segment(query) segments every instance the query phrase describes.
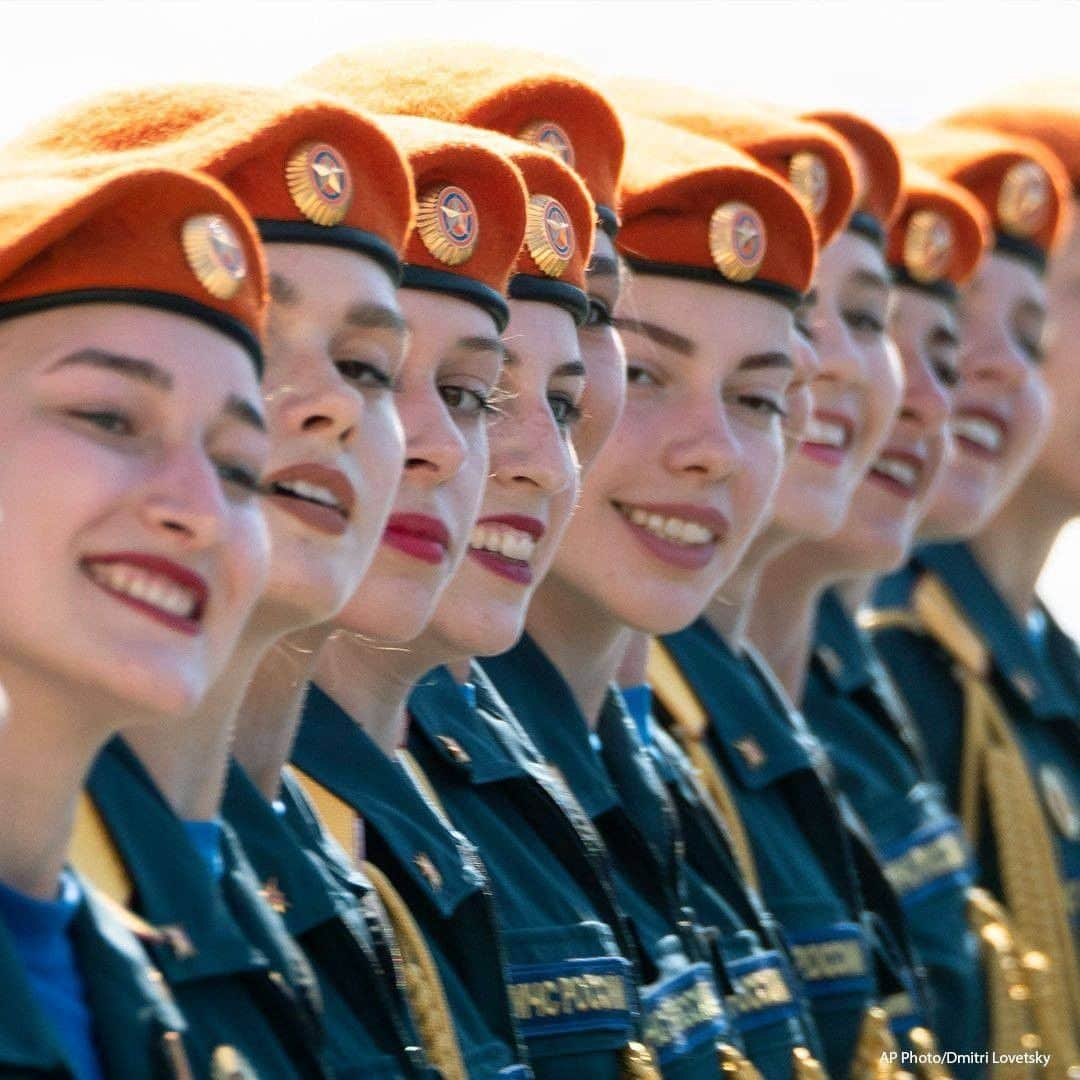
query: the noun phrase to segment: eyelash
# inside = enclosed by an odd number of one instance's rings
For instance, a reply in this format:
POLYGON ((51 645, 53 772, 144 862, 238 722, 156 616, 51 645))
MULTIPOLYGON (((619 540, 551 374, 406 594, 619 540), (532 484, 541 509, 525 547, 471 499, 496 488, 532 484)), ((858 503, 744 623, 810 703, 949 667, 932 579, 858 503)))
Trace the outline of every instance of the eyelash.
POLYGON ((590 297, 588 303, 588 312, 585 327, 608 326, 613 326, 613 316, 608 306, 600 300, 590 297))
POLYGON ((133 425, 126 415, 117 411, 109 410, 69 410, 67 415, 72 418, 89 423, 108 434, 115 435, 130 435, 134 429, 133 425), (119 431, 109 423, 113 421, 117 421, 124 426, 124 431, 119 431))
POLYGON ((1039 365, 1044 361, 1045 353, 1041 343, 1029 339, 1018 335, 1017 340, 1021 348, 1027 355, 1029 360, 1035 365, 1039 365))
POLYGON ((552 413, 559 427, 566 428, 573 426, 580 418, 582 414, 581 407, 569 397, 562 394, 551 394, 548 398, 552 413), (559 406, 563 410, 560 416, 559 406))
POLYGON ((954 367, 941 361, 934 360, 931 365, 938 382, 944 387, 948 389, 955 388, 959 382, 959 371, 954 367))
POLYGON ((370 362, 355 360, 336 361, 335 365, 344 379, 360 386, 393 391, 399 389, 396 380, 389 374, 370 362))
POLYGON ((740 404, 756 411, 760 411, 784 419, 788 418, 788 410, 775 400, 761 395, 739 395, 736 400, 740 404))
POLYGON ((245 468, 241 466, 218 463, 216 467, 219 476, 224 482, 233 484, 247 492, 258 493, 262 490, 259 479, 245 468))
POLYGON ((885 324, 878 316, 871 312, 855 309, 851 309, 843 312, 844 321, 855 331, 869 331, 877 335, 884 334, 885 324))
POLYGON ((626 380, 628 385, 660 385, 658 378, 645 368, 628 362, 626 373, 626 380), (639 377, 644 376, 649 382, 639 382, 639 377))
POLYGON ((496 411, 490 397, 490 391, 478 391, 470 388, 452 384, 447 384, 439 388, 439 392, 450 409, 469 416, 496 411), (467 406, 464 404, 466 398, 471 400, 472 404, 467 406), (450 400, 458 394, 457 401, 450 400))

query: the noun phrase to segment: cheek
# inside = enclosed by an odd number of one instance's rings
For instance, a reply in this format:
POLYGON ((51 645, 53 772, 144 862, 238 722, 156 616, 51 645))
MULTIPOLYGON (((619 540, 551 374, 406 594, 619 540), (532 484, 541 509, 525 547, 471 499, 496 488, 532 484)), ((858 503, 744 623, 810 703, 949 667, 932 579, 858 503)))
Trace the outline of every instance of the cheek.
POLYGON ((225 559, 230 581, 230 607, 244 608, 255 603, 267 583, 271 557, 271 538, 266 519, 257 502, 253 500, 245 505, 236 507, 231 516, 232 522, 225 544, 225 559))
POLYGON ((404 463, 404 435, 393 403, 386 403, 365 411, 361 423, 361 428, 355 456, 365 478, 371 487, 381 491, 396 491, 404 463))
POLYGON ((756 520, 764 510, 781 478, 786 459, 783 435, 778 426, 775 430, 751 432, 748 436, 741 437, 745 452, 745 463, 736 486, 743 504, 741 518, 756 520))

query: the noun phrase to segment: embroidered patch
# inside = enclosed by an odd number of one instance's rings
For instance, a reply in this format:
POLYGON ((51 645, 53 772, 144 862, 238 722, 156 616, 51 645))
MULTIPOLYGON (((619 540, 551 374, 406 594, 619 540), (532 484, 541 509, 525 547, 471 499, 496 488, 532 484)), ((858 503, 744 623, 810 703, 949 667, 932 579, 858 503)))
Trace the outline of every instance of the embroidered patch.
POLYGON ((774 950, 725 963, 725 969, 735 991, 725 999, 738 1031, 745 1032, 795 1016, 799 1010, 789 983, 786 971, 787 965, 774 950))
POLYGON ((885 874, 905 906, 915 903, 936 892, 951 885, 966 887, 974 882, 970 852, 960 824, 955 818, 949 817, 937 823, 921 828, 901 842, 881 848, 885 874))
POLYGON ((873 988, 867 944, 861 927, 854 923, 838 923, 810 930, 789 934, 796 969, 806 984, 806 992, 813 997, 862 992, 871 993, 873 988))
POLYGON ((661 1066, 667 1065, 708 1042, 716 1042, 729 1034, 730 1026, 709 967, 705 962, 689 966, 678 974, 644 989, 642 995, 645 1041, 655 1052, 661 1066))

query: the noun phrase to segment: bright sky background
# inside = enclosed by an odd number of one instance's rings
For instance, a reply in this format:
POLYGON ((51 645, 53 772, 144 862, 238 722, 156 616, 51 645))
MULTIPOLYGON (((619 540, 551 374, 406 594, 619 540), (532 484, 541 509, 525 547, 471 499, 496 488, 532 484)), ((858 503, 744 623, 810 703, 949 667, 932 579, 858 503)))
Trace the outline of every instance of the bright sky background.
MULTIPOLYGON (((106 87, 185 79, 274 83, 294 75, 329 54, 351 46, 412 37, 454 43, 475 40, 518 45, 563 55, 602 71, 681 81, 802 108, 846 105, 891 128, 913 127, 1002 87, 1047 76, 1080 74, 1080 2, 1073 0, 534 0, 49 0, 0 0, 0 142, 14 136, 29 122, 70 101, 106 87)), ((1075 633, 1080 637, 1080 524, 1076 522, 1059 543, 1043 581, 1043 594, 1075 633)))

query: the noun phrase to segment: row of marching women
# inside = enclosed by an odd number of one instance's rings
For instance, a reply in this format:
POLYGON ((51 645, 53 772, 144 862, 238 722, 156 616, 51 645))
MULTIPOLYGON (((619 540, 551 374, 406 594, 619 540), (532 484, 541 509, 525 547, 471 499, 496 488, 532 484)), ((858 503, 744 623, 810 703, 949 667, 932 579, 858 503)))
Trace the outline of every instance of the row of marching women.
POLYGON ((1058 532, 1080 505, 1080 228, 1073 230, 1074 190, 1080 191, 1080 85, 1040 85, 899 136, 850 111, 787 111, 679 85, 603 77, 527 51, 404 45, 347 51, 278 86, 170 85, 106 92, 42 119, 0 150, 0 929, 0 1076, 65 1080, 348 1078, 478 1080, 865 1080, 1069 1077, 1080 1071, 1080 652, 1035 595, 1036 580, 1058 532))

